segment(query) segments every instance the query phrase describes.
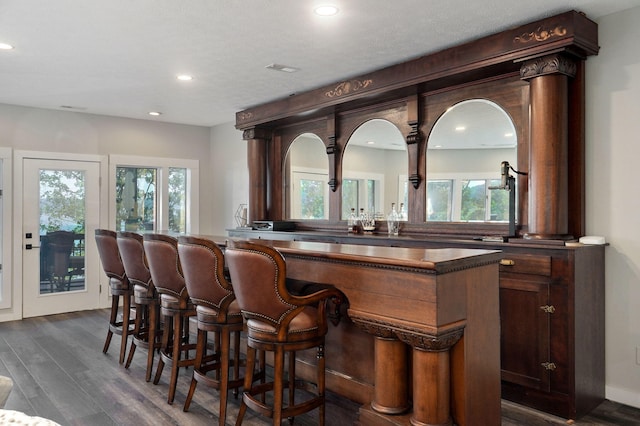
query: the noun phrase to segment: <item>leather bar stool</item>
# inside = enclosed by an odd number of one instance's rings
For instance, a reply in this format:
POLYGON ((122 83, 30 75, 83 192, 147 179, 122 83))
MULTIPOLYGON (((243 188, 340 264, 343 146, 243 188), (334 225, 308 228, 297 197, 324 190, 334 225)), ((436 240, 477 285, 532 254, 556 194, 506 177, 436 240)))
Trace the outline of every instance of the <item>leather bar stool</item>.
POLYGON ((332 287, 303 296, 291 295, 286 286, 286 266, 284 258, 276 249, 260 244, 241 241, 230 241, 224 254, 231 278, 231 282, 241 310, 247 322, 247 365, 255 365, 256 350, 274 352, 274 376, 272 382, 253 384, 253 369, 247 367, 242 401, 236 423, 241 424, 247 408, 272 418, 274 425, 280 425, 283 418, 291 418, 319 407, 319 425, 325 425, 325 370, 324 347, 327 324, 325 313, 325 301, 330 298, 342 299, 344 294, 332 287), (295 372, 295 351, 317 348, 317 394, 303 402, 296 404, 294 397, 296 387, 295 372), (272 406, 264 402, 266 393, 272 393, 272 406), (285 353, 288 353, 288 379, 285 375, 285 353), (288 402, 285 407, 283 393, 288 387, 288 402))
POLYGON ((133 288, 133 303, 135 307, 135 325, 133 330, 131 347, 124 368, 129 368, 137 347, 140 346, 148 350, 147 354, 146 381, 150 381, 154 359, 154 352, 160 345, 160 336, 159 317, 158 313, 160 304, 160 300, 154 286, 148 266, 144 249, 142 235, 132 232, 117 232, 117 243, 126 274, 133 288))
POLYGON ((196 358, 191 384, 184 406, 184 411, 188 411, 196 387, 199 382, 219 390, 219 425, 225 426, 228 389, 234 389, 237 396, 237 389, 242 386, 244 380, 240 376, 240 334, 243 330, 243 318, 231 286, 224 273, 224 258, 221 249, 210 239, 182 236, 178 240, 178 250, 187 288, 192 302, 196 306, 197 324, 197 335, 196 358), (207 355, 208 332, 215 333, 216 353, 207 355), (233 368, 233 377, 229 377, 229 369, 233 368), (231 353, 231 340, 233 340, 233 353, 231 353), (213 377, 206 373, 216 373, 213 377))
POLYGON ((172 404, 175 396, 179 367, 194 366, 195 358, 189 357, 189 351, 195 350, 196 344, 189 344, 189 318, 195 316, 195 309, 190 299, 185 283, 177 246, 177 239, 170 236, 159 234, 143 234, 143 244, 153 282, 160 297, 160 314, 164 327, 160 351, 160 357, 153 383, 157 384, 161 377, 165 364, 171 364, 171 375, 169 383, 168 403, 172 404), (181 358, 183 352, 185 357, 181 358))
POLYGON ((128 337, 133 331, 130 327, 131 323, 130 314, 132 288, 126 275, 117 244, 115 231, 103 229, 95 229, 95 238, 102 266, 105 273, 109 279, 109 283, 112 299, 108 333, 106 339, 103 349, 103 354, 108 351, 113 334, 121 335, 121 345, 119 359, 120 365, 124 362, 128 337), (122 297, 123 304, 122 311, 122 319, 118 320, 120 297, 122 297))

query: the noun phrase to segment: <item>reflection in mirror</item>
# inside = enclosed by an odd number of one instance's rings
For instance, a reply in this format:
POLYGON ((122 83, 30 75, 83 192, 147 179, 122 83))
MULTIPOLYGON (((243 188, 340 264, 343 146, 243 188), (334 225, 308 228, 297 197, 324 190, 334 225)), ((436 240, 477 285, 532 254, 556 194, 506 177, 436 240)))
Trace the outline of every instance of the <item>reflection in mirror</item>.
POLYGON ((509 218, 509 194, 507 190, 490 188, 501 185, 500 165, 502 161, 507 161, 511 164, 517 164, 517 141, 516 130, 510 117, 501 107, 490 101, 482 99, 474 99, 461 102, 448 109, 436 122, 429 137, 427 155, 427 221, 450 221, 459 222, 480 221, 507 222, 509 218))
POLYGON ((356 129, 349 139, 342 161, 342 207, 341 216, 342 220, 347 220, 352 208, 359 213, 363 208, 366 213, 374 215, 376 220, 386 219, 386 214, 390 211, 392 202, 401 207, 400 211, 402 220, 406 220, 406 212, 403 207, 407 205, 407 155, 406 144, 402 135, 398 128, 387 120, 374 119, 366 122, 356 129))
POLYGON ((328 219, 329 209, 328 160, 324 143, 317 135, 310 133, 304 133, 297 137, 292 143, 286 157, 284 174, 285 186, 286 213, 288 219, 328 219))

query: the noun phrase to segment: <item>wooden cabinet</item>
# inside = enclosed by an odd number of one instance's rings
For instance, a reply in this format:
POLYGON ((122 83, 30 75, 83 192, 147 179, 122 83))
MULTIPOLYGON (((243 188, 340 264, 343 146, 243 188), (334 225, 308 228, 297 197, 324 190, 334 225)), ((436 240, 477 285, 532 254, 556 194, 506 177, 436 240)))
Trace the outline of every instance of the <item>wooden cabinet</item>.
POLYGON ((505 244, 503 261, 500 268, 501 352, 502 397, 523 404, 570 419, 578 418, 595 408, 604 398, 605 369, 604 358, 604 246, 588 246, 572 248, 561 247, 556 249, 541 247, 512 248, 505 244))
POLYGON ((569 419, 576 419, 589 412, 604 400, 605 373, 604 356, 604 246, 589 246, 567 247, 560 241, 533 241, 516 239, 509 243, 489 243, 466 240, 420 239, 405 237, 390 238, 376 235, 353 235, 312 232, 270 232, 229 230, 229 236, 355 244, 433 248, 444 247, 459 247, 503 250, 503 258, 500 265, 500 343, 502 398, 506 399, 569 419))

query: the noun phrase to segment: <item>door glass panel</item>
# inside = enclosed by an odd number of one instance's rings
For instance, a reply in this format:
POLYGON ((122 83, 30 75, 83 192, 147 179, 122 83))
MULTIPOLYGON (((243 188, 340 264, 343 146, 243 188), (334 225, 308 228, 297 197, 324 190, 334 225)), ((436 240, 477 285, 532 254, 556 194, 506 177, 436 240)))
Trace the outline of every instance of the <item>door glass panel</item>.
POLYGON ((359 209, 358 195, 359 189, 358 180, 354 179, 343 179, 342 184, 342 218, 348 218, 352 210, 358 213, 359 209))
POLYGON ((57 292, 85 290, 85 246, 84 242, 85 230, 85 172, 80 170, 67 170, 41 169, 39 175, 39 196, 40 260, 40 294, 57 292))
POLYGON ((156 204, 157 169, 153 168, 121 167, 117 167, 116 172, 116 223, 118 228, 123 231, 135 231, 155 230, 156 204))
POLYGON ((169 218, 169 230, 180 233, 186 232, 186 222, 187 210, 186 206, 187 196, 187 168, 169 168, 168 190, 169 218))

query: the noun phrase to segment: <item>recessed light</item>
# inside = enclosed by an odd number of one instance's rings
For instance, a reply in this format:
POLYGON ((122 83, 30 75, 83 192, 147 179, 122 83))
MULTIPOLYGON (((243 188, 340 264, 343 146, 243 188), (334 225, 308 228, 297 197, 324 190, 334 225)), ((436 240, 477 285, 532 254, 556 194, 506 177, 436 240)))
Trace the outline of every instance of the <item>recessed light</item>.
POLYGON ((513 136, 514 134, 510 132, 508 133, 506 133, 505 132, 504 137, 507 137, 508 138, 513 136))
POLYGON ((162 113, 157 111, 153 111, 149 112, 149 115, 154 116, 158 116, 162 115, 162 113))
POLYGON ((186 74, 179 74, 181 75, 177 75, 177 79, 181 81, 189 81, 193 80, 193 76, 186 74))
POLYGON ((0 50, 10 50, 14 49, 14 46, 11 45, 6 43, 0 43, 0 50))
POLYGON ((368 145, 374 145, 375 143, 375 141, 370 141, 372 140, 368 141, 365 143, 368 145))
POLYGON ((299 68, 289 66, 285 65, 277 64, 273 64, 267 65, 265 68, 274 70, 279 71, 290 73, 296 72, 300 70, 299 68))
POLYGON ((466 128, 465 126, 456 126, 455 129, 456 131, 461 132, 467 129, 466 128))
POLYGON ((336 6, 332 5, 322 5, 315 8, 314 11, 317 15, 322 16, 333 16, 337 14, 339 10, 336 6))

